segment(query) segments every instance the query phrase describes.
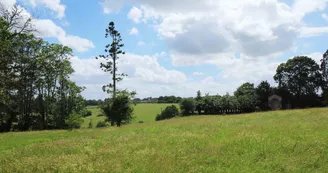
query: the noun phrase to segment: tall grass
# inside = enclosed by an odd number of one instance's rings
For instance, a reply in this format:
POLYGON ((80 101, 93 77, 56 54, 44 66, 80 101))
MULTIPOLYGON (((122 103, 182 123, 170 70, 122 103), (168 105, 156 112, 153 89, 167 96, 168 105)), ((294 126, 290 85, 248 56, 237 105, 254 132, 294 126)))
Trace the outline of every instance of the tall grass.
POLYGON ((243 172, 326 172, 328 168, 328 109, 308 109, 301 110, 270 112, 231 116, 200 116, 177 118, 170 120, 141 124, 133 124, 119 128, 89 129, 70 131, 54 131, 9 133, 0 135, 0 172, 128 172, 243 172))

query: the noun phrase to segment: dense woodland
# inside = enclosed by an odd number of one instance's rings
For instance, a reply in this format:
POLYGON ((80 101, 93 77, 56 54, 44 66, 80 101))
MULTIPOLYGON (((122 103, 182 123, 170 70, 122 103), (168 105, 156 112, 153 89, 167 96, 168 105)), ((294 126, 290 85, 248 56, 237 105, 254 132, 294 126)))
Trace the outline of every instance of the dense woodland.
POLYGON ((36 32, 31 24, 31 19, 26 19, 21 15, 22 11, 15 7, 9 11, 1 10, 0 27, 0 117, 0 132, 12 131, 21 130, 19 131, 49 129, 61 129, 69 127, 71 119, 81 119, 80 116, 86 113, 86 108, 84 98, 80 95, 84 88, 76 85, 69 77, 74 71, 70 63, 69 59, 72 54, 72 49, 68 47, 58 44, 50 44, 43 40, 34 36, 32 32, 36 32))

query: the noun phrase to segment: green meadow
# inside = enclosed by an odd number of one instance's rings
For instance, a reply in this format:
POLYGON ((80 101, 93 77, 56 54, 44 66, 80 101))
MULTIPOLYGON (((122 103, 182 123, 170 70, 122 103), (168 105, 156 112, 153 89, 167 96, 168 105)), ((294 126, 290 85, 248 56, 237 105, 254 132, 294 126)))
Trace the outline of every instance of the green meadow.
POLYGON ((160 173, 175 172, 302 172, 328 172, 328 109, 322 108, 320 109, 312 109, 285 111, 269 112, 227 116, 198 116, 175 118, 170 120, 155 122, 150 117, 154 115, 140 110, 137 115, 144 115, 143 120, 147 122, 142 124, 136 123, 119 128, 114 127, 95 129, 85 129, 69 131, 61 130, 56 131, 24 132, 0 134, 0 173, 20 172, 29 173, 40 172, 44 173, 49 172, 152 172, 160 173))
MULTIPOLYGON (((173 105, 171 104, 138 104, 134 106, 134 117, 135 117, 132 123, 136 123, 140 121, 146 122, 150 122, 155 121, 156 115, 162 112, 160 111, 163 110, 168 106, 173 105)), ((97 116, 102 113, 100 109, 96 106, 90 106, 86 107, 92 112, 92 116, 84 118, 84 122, 82 126, 83 128, 87 128, 89 124, 90 121, 92 121, 93 127, 97 127, 96 126, 99 121, 104 121, 106 118, 103 116, 99 116, 101 117, 97 116)), ((172 104, 175 105, 178 107, 180 106, 177 104, 172 104)))

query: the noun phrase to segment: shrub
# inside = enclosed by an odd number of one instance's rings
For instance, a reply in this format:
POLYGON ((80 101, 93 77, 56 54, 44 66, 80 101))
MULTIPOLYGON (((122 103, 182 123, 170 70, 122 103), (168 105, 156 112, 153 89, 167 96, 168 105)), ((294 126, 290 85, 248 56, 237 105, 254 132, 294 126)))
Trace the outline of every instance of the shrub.
POLYGON ((107 117, 107 121, 111 122, 111 125, 114 126, 115 124, 119 127, 124 124, 126 124, 130 123, 133 118, 133 107, 131 101, 130 101, 133 94, 133 92, 131 93, 129 93, 125 91, 121 92, 119 92, 117 96, 108 101, 108 104, 102 106, 101 108, 106 116, 107 117))
POLYGON ((97 123, 96 127, 98 128, 107 127, 107 123, 105 121, 101 121, 97 123))
POLYGON ((105 116, 105 115, 101 113, 96 116, 100 117, 105 116))
POLYGON ((85 117, 92 116, 92 112, 91 111, 86 109, 85 107, 84 109, 79 112, 83 117, 85 117))
POLYGON ((171 105, 171 106, 166 107, 164 111, 160 114, 159 113, 156 117, 156 121, 167 119, 173 118, 174 117, 179 116, 179 112, 178 108, 175 105, 171 105))
POLYGON ((139 121, 139 123, 144 123, 144 121, 139 121))
POLYGON ((67 125, 69 129, 73 129, 80 128, 82 123, 84 122, 83 118, 79 114, 73 113, 73 115, 72 113, 66 121, 65 119, 65 124, 67 125))
POLYGON ((186 98, 185 100, 184 98, 180 104, 180 108, 182 112, 183 115, 190 115, 194 113, 195 109, 195 102, 193 98, 186 98))
POLYGON ((88 126, 88 128, 93 128, 93 124, 91 119, 88 126))
POLYGON ((154 119, 157 121, 163 120, 162 115, 161 114, 157 114, 156 118, 154 119))
POLYGON ((88 110, 85 117, 92 116, 92 112, 89 110, 88 110))

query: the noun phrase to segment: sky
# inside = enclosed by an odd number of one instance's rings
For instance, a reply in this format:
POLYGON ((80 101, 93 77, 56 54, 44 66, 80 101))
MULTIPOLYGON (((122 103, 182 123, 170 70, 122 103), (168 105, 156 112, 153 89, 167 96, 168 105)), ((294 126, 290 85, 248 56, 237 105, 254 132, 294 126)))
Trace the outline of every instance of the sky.
POLYGON ((265 80, 276 86, 273 79, 277 66, 295 56, 307 55, 319 63, 323 53, 328 49, 326 42, 328 38, 328 0, 183 0, 80 0, 0 0, 3 6, 9 8, 16 4, 24 11, 23 15, 33 17, 32 22, 37 31, 36 35, 52 43, 59 43, 72 48, 74 52, 70 60, 75 71, 70 78, 77 83, 87 88, 82 94, 87 99, 102 99, 109 96, 102 91, 102 86, 111 82, 111 77, 99 68, 100 61, 94 58, 105 53, 105 45, 111 42, 105 38, 105 31, 110 21, 114 22, 123 39, 125 55, 120 56, 118 68, 119 72, 127 73, 128 77, 118 84, 119 88, 137 92, 137 97, 141 98, 171 95, 186 97, 195 96, 199 89, 202 93, 217 94, 233 93, 243 82, 250 82, 256 85, 265 80))

